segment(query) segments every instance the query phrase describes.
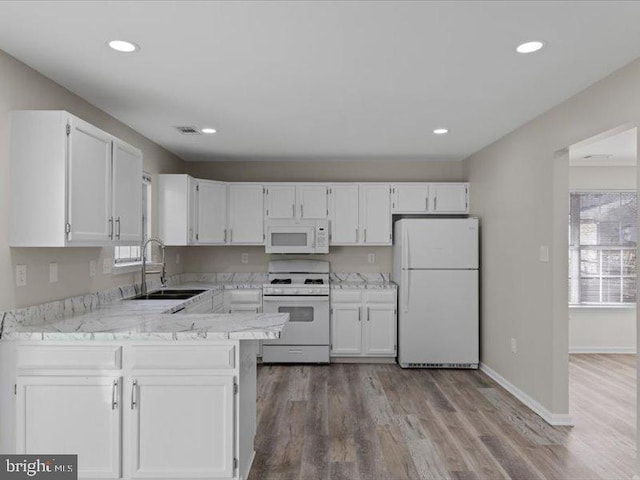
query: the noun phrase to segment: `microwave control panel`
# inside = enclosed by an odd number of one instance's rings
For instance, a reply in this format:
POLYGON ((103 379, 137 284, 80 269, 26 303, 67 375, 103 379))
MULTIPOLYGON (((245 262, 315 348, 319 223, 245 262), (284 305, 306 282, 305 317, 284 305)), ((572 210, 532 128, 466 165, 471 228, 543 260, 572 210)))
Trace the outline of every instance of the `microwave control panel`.
POLYGON ((328 246, 328 241, 327 228, 323 226, 318 226, 316 232, 316 246, 320 248, 324 248, 324 247, 328 246))

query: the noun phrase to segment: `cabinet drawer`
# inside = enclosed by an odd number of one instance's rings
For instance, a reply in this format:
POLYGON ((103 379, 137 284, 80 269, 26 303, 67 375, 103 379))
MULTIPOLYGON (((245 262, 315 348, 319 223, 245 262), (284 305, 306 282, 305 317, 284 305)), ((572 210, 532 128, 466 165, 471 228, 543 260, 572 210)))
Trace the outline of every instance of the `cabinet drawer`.
POLYGON ((51 369, 121 369, 121 347, 117 346, 73 346, 51 345, 25 345, 17 348, 17 367, 21 369, 38 369, 42 368, 51 369))
POLYGON ((329 363, 329 346, 323 346, 319 345, 311 346, 290 346, 268 345, 263 345, 262 359, 264 363, 329 363))
POLYGON ((244 290, 240 289, 238 290, 230 290, 230 303, 235 304, 241 303, 250 304, 261 304, 261 290, 244 290))
POLYGON ((356 289, 345 290, 339 289, 331 289, 331 302, 348 303, 360 303, 361 299, 361 291, 356 289))
POLYGON ((194 345, 184 346, 156 345, 154 346, 135 346, 132 350, 132 361, 131 368, 136 369, 206 369, 235 368, 235 347, 231 345, 194 345))
POLYGON ((389 289, 387 290, 383 290, 369 291, 365 292, 364 297, 365 303, 388 303, 395 304, 396 300, 396 293, 394 289, 389 289))

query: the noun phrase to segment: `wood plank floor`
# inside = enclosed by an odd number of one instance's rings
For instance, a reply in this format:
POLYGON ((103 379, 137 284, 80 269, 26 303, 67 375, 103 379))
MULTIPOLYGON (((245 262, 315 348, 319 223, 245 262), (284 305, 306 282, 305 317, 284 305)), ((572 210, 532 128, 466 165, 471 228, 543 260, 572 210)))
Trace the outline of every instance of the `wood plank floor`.
POLYGON ((256 438, 256 456, 249 480, 383 480, 424 479, 470 480, 489 479, 628 479, 632 477, 635 455, 635 355, 571 355, 570 367, 571 410, 577 423, 575 427, 550 427, 480 371, 404 370, 394 365, 333 364, 328 366, 260 366, 258 372, 258 430, 256 438))

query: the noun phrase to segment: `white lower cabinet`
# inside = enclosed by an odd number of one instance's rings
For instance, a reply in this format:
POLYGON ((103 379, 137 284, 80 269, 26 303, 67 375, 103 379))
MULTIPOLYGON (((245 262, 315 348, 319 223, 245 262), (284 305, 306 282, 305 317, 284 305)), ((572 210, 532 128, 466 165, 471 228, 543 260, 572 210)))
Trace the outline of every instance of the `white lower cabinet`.
POLYGON ((117 376, 18 376, 16 383, 16 454, 78 454, 78 478, 99 478, 116 479, 121 477, 122 431, 121 379, 117 376))
POLYGON ((234 381, 232 376, 134 376, 131 385, 131 478, 230 478, 233 474, 233 442, 234 438, 233 417, 234 381))
POLYGON ((363 292, 355 290, 336 290, 332 292, 331 305, 331 356, 336 357, 346 356, 355 357, 395 357, 397 350, 397 325, 396 294, 395 290, 391 289, 377 291, 363 292))
POLYGON ((171 479, 175 480, 247 478, 254 453, 253 445, 256 427, 256 341, 227 340, 223 341, 150 342, 138 343, 74 342, 70 345, 51 342, 29 342, 15 347, 0 343, 1 348, 12 349, 11 367, 0 370, 0 384, 15 383, 15 410, 0 410, 0 424, 16 426, 0 429, 0 445, 16 447, 7 449, 6 453, 31 454, 78 454, 78 479, 171 479), (90 358, 95 348, 95 360, 104 360, 88 368, 79 366, 78 360, 90 358), (47 367, 37 360, 44 358, 50 359, 47 367))

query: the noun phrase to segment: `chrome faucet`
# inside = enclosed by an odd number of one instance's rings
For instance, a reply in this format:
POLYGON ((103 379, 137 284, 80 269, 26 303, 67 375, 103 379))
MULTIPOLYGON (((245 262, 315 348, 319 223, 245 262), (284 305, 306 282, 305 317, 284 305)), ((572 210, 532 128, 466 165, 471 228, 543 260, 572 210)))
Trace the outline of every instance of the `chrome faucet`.
POLYGON ((147 294, 146 275, 149 274, 160 274, 160 280, 162 287, 166 287, 166 273, 165 250, 165 245, 159 238, 151 237, 142 243, 141 250, 142 261, 141 272, 141 294, 147 294), (148 244, 153 242, 158 244, 162 253, 162 259, 161 264, 154 264, 158 267, 161 267, 161 270, 147 271, 146 249, 148 244))

